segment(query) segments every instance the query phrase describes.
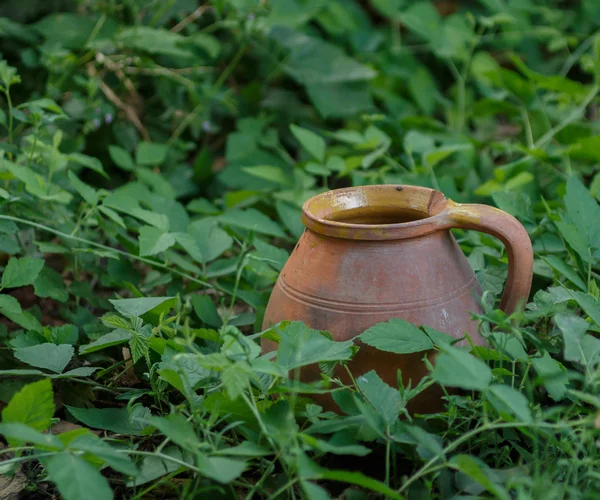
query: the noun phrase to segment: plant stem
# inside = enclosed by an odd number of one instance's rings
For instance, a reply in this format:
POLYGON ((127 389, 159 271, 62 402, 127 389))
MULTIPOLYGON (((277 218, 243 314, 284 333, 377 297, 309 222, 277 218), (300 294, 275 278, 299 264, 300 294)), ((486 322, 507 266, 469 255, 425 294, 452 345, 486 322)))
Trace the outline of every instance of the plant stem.
POLYGON ((4 215, 0 215, 0 219, 9 220, 34 227, 41 230, 54 234, 57 236, 75 241, 107 251, 113 252, 131 259, 139 261, 151 266, 171 272, 194 283, 226 293, 224 289, 218 285, 201 280, 181 271, 171 268, 164 264, 142 257, 130 253, 119 249, 114 248, 76 236, 68 234, 50 227, 28 220, 16 217, 4 215))

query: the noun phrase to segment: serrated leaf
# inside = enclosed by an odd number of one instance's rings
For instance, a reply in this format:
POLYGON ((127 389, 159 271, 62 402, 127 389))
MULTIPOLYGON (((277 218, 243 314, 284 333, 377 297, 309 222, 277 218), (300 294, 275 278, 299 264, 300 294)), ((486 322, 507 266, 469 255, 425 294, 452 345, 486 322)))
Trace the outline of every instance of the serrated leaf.
POLYGON ((102 336, 93 342, 80 346, 79 350, 79 354, 83 355, 127 342, 131 337, 131 332, 121 329, 116 329, 102 336))
POLYGON ((377 412, 384 420, 388 426, 392 425, 398 418, 400 410, 403 406, 403 400, 399 391, 383 382, 374 370, 356 378, 356 382, 358 387, 365 398, 374 408, 377 412))
POLYGON ((359 341, 383 351, 404 354, 425 351, 433 348, 433 343, 427 334, 413 324, 398 318, 394 318, 386 322, 381 322, 368 329, 358 337, 359 341))
POLYGON ((87 500, 113 500, 113 493, 107 481, 93 465, 78 457, 70 453, 61 453, 48 458, 43 462, 48 473, 48 479, 56 484, 61 495, 64 500, 80 500, 84 498, 87 500))
POLYGON ((129 343, 131 350, 133 361, 135 363, 141 358, 146 356, 149 352, 150 338, 152 335, 152 329, 151 325, 144 325, 144 327, 137 331, 131 331, 131 337, 129 343))
POLYGON ((37 297, 48 297, 64 303, 68 298, 69 295, 66 289, 62 276, 52 268, 48 267, 44 267, 38 275, 34 282, 34 292, 37 297))
POLYGON ((432 376, 436 381, 442 385, 453 387, 457 387, 469 390, 483 390, 487 388, 493 379, 490 367, 486 363, 463 351, 444 345, 442 353, 437 356, 435 362, 435 367, 432 376))
POLYGON ((15 349, 14 354, 16 358, 25 363, 35 367, 47 369, 56 373, 62 373, 64 369, 68 364, 72 358, 74 353, 74 349, 72 345, 66 344, 58 345, 51 343, 44 343, 38 345, 15 349))
POLYGON ((582 318, 568 313, 559 313, 553 318, 556 324, 563 334, 564 344, 564 360, 578 362, 592 369, 600 362, 600 339, 586 333, 590 326, 590 324, 582 318))
POLYGON ((339 342, 335 342, 320 334, 318 331, 309 329, 302 322, 292 322, 281 332, 279 348, 277 352, 277 361, 284 369, 289 370, 317 363, 346 360, 351 359, 353 341, 339 342))
POLYGON ((21 390, 14 395, 6 407, 2 410, 2 423, 16 422, 24 424, 38 431, 45 431, 50 425, 55 409, 51 382, 48 378, 40 381, 25 385, 21 390))
POLYGON ((33 284, 33 283, 44 266, 44 260, 41 259, 25 257, 21 258, 12 257, 9 261, 5 269, 2 277, 1 286, 5 288, 14 288, 33 284))
POLYGON ((111 303, 119 313, 125 316, 131 315, 138 317, 157 308, 161 307, 161 309, 167 310, 175 306, 177 301, 177 297, 142 297, 144 298, 121 299, 109 300, 111 303))
POLYGON ((50 333, 48 337, 48 341, 53 343, 57 345, 64 344, 69 344, 73 345, 77 344, 79 337, 78 328, 75 326, 70 324, 66 324, 59 327, 53 327, 50 331, 50 333))
POLYGON ((152 226, 142 226, 139 231, 139 256, 152 256, 165 251, 174 245, 176 241, 175 235, 152 226))
POLYGON ((95 372, 101 368, 98 367, 80 367, 70 370, 59 375, 52 376, 52 378, 59 378, 80 377, 86 377, 91 375, 95 372))
POLYGON ((290 126, 290 130, 294 136, 300 143, 304 149, 320 162, 324 162, 325 155, 326 143, 324 139, 310 130, 292 124, 290 126))

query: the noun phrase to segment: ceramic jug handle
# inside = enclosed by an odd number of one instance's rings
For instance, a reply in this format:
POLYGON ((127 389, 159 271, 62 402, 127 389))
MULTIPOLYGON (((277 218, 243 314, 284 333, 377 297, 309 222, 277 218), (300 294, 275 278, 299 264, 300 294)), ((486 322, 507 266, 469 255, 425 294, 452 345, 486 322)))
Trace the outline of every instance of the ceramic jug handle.
POLYGON ((509 263, 507 280, 500 303, 500 308, 508 314, 513 313, 522 301, 527 301, 532 283, 533 263, 533 252, 531 242, 526 230, 517 219, 505 212, 491 206, 476 204, 458 204, 449 200, 445 212, 449 225, 454 228, 474 230, 489 234, 499 239, 506 247, 509 263))

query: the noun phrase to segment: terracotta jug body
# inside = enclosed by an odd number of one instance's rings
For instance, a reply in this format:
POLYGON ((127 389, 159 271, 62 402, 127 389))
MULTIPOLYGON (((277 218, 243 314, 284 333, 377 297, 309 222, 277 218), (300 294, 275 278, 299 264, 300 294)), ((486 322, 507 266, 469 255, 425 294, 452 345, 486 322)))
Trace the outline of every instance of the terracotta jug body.
MULTIPOLYGON (((487 205, 453 203, 436 190, 411 186, 381 185, 333 190, 311 198, 303 206, 303 222, 306 229, 281 273, 268 303, 263 324, 264 329, 283 320, 300 320, 312 328, 329 331, 337 341, 350 340, 377 323, 400 317, 419 326, 426 325, 458 338, 468 333, 475 344, 486 344, 470 314, 481 311, 481 288, 469 263, 450 232, 451 228, 473 229, 495 236, 504 243, 508 256, 508 277, 500 306, 508 313, 512 312, 521 300, 527 300, 531 285, 533 261, 531 242, 524 227, 509 214, 487 205)), ((413 387, 427 372, 422 353, 401 355, 379 351, 358 342, 360 350, 348 366, 355 378, 374 369, 386 383, 397 388, 397 373, 400 368, 405 384, 411 378, 413 387)), ((430 391, 413 402, 411 411, 426 412, 439 408, 440 398, 430 391)), ((318 367, 309 367, 300 373, 303 380, 319 379, 318 367)), ((328 409, 338 410, 330 396, 316 398, 328 409)), ((263 339, 263 353, 275 349, 278 344, 263 339)), ((334 374, 346 383, 350 382, 345 370, 340 369, 334 374)))

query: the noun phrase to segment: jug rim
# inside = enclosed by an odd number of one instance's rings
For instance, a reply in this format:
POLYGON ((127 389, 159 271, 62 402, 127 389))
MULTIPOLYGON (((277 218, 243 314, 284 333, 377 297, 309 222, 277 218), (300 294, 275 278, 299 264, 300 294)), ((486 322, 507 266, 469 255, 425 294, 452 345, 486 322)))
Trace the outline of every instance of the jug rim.
POLYGON ((423 187, 409 185, 387 184, 350 187, 326 191, 307 200, 302 207, 302 221, 306 228, 318 234, 344 239, 359 240, 389 240, 419 237, 447 227, 447 221, 443 212, 450 202, 440 191, 423 187), (346 222, 336 219, 360 210, 376 220, 379 213, 392 214, 399 211, 410 214, 411 220, 399 222, 381 223, 346 222))

